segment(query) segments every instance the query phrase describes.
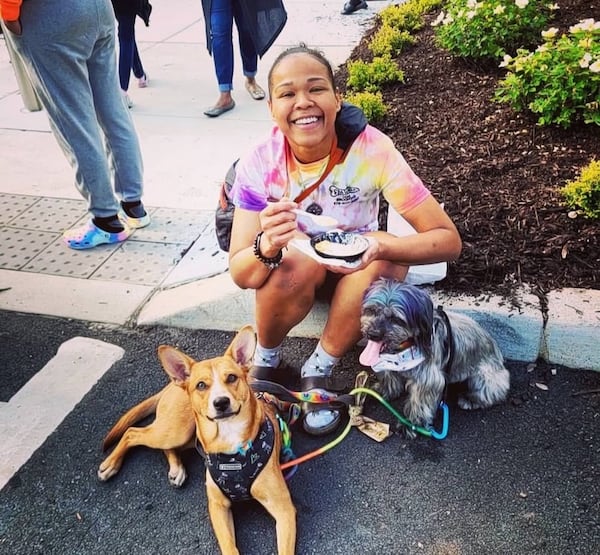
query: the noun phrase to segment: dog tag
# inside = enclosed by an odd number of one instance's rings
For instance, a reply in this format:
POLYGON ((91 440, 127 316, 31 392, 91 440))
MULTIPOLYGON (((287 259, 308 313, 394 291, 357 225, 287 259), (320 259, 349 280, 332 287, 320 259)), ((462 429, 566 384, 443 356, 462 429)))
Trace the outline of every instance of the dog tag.
POLYGON ((217 468, 221 471, 230 471, 237 472, 241 471, 243 467, 241 463, 237 462, 233 463, 220 463, 217 468))

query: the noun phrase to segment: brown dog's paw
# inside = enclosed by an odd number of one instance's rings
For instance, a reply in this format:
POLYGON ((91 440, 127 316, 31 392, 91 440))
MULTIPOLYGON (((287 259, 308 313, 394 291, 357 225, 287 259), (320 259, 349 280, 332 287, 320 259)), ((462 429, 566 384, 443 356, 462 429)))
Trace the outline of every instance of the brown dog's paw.
POLYGON ((187 479, 187 475, 184 467, 180 466, 179 468, 171 469, 168 474, 168 479, 171 486, 178 488, 182 486, 187 479))
POLYGON ((104 461, 100 466, 97 473, 98 479, 102 481, 106 481, 108 480, 119 472, 121 466, 111 465, 108 461, 104 461))

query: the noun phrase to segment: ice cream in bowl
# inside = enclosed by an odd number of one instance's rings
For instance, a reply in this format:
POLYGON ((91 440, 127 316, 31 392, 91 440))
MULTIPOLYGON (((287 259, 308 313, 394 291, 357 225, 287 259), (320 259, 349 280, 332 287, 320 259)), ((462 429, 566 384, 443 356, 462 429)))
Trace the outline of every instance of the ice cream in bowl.
POLYGON ((325 258, 340 259, 349 262, 353 262, 357 260, 362 256, 369 246, 369 240, 360 234, 336 230, 319 234, 311 238, 310 243, 315 252, 321 257, 325 258))

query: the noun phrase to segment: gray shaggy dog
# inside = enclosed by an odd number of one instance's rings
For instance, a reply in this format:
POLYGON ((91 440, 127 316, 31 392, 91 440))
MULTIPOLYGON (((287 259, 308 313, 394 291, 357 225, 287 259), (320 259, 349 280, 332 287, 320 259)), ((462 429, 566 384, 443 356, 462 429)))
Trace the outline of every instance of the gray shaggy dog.
MULTIPOLYGON (((361 364, 372 367, 379 380, 378 389, 385 399, 397 399, 406 389, 408 395, 402 412, 414 424, 425 427, 431 426, 447 383, 466 382, 467 392, 458 399, 461 409, 470 410, 489 407, 506 399, 510 383, 509 373, 504 366, 503 357, 495 341, 482 327, 469 317, 455 313, 446 313, 440 309, 434 309, 432 301, 426 292, 415 286, 381 277, 368 288, 363 301, 361 315, 361 331, 368 342, 360 357, 361 364)), ((415 437, 414 431, 406 430, 408 437, 415 437)))

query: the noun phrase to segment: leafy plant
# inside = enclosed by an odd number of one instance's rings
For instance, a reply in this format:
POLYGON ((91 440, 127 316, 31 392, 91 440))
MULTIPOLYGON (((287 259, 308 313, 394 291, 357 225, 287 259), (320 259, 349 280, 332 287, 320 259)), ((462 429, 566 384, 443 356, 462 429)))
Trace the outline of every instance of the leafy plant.
POLYGON ((347 87, 355 92, 350 95, 354 102, 361 107, 370 121, 376 121, 382 118, 388 112, 380 93, 381 84, 404 81, 404 75, 392 58, 400 54, 405 45, 416 43, 416 38, 411 33, 423 27, 423 14, 439 7, 443 0, 408 0, 401 4, 388 6, 378 14, 382 24, 369 43, 369 48, 374 57, 372 62, 358 61, 349 63, 347 67, 348 73, 347 87))
POLYGON ((371 92, 359 92, 346 95, 346 100, 351 103, 361 108, 369 122, 373 123, 383 119, 387 112, 387 109, 383 101, 382 95, 379 91, 375 93, 371 92))
POLYGON ((546 42, 532 52, 521 49, 514 58, 506 55, 501 65, 509 70, 505 78, 499 82, 495 95, 497 101, 509 103, 516 111, 529 110, 538 116, 538 125, 558 124, 566 128, 580 118, 586 123, 600 124, 600 23, 590 19, 586 19, 571 27, 568 32, 559 36, 555 27, 541 33, 546 42))
POLYGON ((399 68, 396 62, 388 55, 377 56, 370 62, 359 60, 348 63, 348 77, 347 84, 348 88, 358 91, 369 92, 375 92, 379 91, 382 85, 388 83, 404 81, 404 74, 399 68))
POLYGON ((600 161, 593 160, 590 164, 582 169, 577 180, 570 181, 560 190, 565 199, 568 206, 581 211, 584 216, 591 219, 600 219, 600 161))
POLYGON ((449 0, 444 9, 432 24, 435 28, 436 41, 439 46, 460 57, 498 59, 506 54, 515 53, 520 48, 526 48, 536 44, 540 33, 547 25, 557 6, 548 0, 449 0))
POLYGON ((416 43, 416 38, 407 31, 396 28, 384 23, 374 35, 369 44, 369 48, 375 56, 389 55, 390 57, 399 55, 405 45, 416 43))
POLYGON ((391 5, 381 11, 379 15, 382 21, 382 25, 386 25, 395 29, 411 32, 420 30, 423 26, 422 14, 411 1, 403 4, 391 5))
POLYGON ((383 24, 399 30, 411 32, 419 30, 423 27, 423 14, 427 13, 437 8, 443 3, 442 0, 409 0, 401 4, 394 4, 387 7, 380 12, 379 16, 383 24))

